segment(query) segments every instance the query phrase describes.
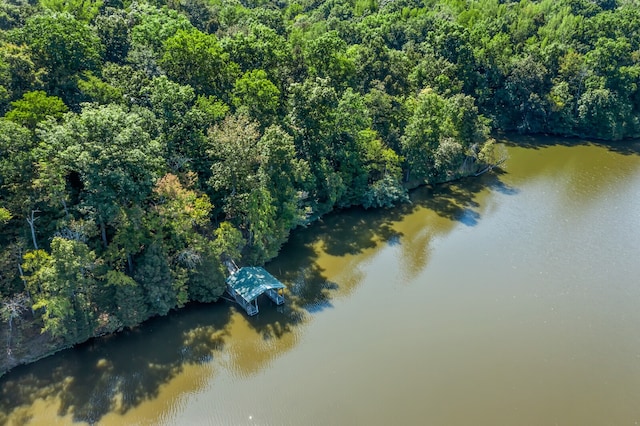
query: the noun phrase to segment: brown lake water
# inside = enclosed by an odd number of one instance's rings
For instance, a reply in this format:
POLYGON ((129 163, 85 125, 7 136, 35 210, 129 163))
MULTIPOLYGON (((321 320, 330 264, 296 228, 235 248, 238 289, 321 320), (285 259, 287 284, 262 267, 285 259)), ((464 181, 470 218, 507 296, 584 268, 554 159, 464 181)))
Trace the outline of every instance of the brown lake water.
POLYGON ((265 267, 289 287, 285 307, 276 307, 261 299, 259 316, 250 318, 228 303, 190 306, 165 318, 154 319, 138 329, 85 344, 13 371, 0 379, 0 423, 49 425, 75 422, 105 424, 344 425, 632 425, 640 423, 640 148, 637 143, 617 146, 543 139, 523 139, 508 147, 510 157, 503 170, 451 184, 414 191, 411 204, 385 211, 350 210, 331 214, 308 228, 295 231, 278 258, 265 267))

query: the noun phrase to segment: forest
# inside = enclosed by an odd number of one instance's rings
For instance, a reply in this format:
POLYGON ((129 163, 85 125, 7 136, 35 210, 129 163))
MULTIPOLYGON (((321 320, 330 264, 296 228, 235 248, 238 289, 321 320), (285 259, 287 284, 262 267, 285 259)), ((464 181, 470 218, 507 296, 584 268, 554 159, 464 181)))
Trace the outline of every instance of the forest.
POLYGON ((294 228, 310 223, 331 210, 350 207, 382 208, 406 201, 408 188, 470 176, 502 160, 500 148, 490 136, 496 132, 538 133, 619 141, 640 136, 640 5, 634 0, 39 0, 3 0, 0 9, 0 372, 93 337, 130 327, 194 301, 214 302, 223 294, 227 259, 246 265, 262 264, 275 256, 294 228))

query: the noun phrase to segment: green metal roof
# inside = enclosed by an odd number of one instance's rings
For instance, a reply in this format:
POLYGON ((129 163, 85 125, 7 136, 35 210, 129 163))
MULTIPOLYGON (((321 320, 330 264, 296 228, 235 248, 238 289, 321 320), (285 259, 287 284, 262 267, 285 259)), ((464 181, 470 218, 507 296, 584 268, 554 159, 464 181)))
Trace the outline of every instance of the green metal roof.
POLYGON ((251 302, 261 294, 270 289, 282 289, 286 287, 262 267, 243 267, 230 276, 226 280, 227 284, 229 285, 248 302, 251 302))

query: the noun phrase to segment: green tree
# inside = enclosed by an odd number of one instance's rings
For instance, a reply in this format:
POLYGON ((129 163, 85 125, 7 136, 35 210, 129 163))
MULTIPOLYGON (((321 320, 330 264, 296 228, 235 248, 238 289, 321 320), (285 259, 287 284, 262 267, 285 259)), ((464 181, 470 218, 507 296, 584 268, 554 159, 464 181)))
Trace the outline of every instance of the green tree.
POLYGON ((254 70, 246 73, 236 81, 233 93, 233 103, 236 107, 238 112, 242 114, 246 114, 255 119, 264 126, 274 121, 279 106, 280 96, 280 92, 276 86, 268 79, 265 71, 261 70, 254 70))
POLYGON ((11 76, 8 64, 3 60, 0 59, 0 112, 3 112, 7 101, 11 98, 10 84, 11 76))
POLYGON ((224 292, 226 288, 226 284, 225 280, 228 273, 226 268, 215 254, 212 245, 214 244, 209 244, 205 253, 204 252, 200 263, 194 269, 189 271, 188 282, 188 296, 190 300, 207 303, 213 302, 217 301, 224 292))
POLYGON ((308 40, 305 47, 305 52, 304 56, 309 68, 309 73, 311 77, 330 78, 332 83, 339 87, 345 87, 349 86, 354 75, 356 67, 351 56, 347 54, 347 44, 341 39, 336 31, 330 31, 318 37, 308 40))
POLYGON ((241 252, 246 243, 246 242, 240 230, 233 226, 233 224, 227 221, 222 221, 214 233, 213 248, 215 255, 224 260, 236 260, 241 258, 241 252))
POLYGON ((351 46, 347 52, 348 56, 354 58, 355 74, 359 77, 358 86, 360 90, 365 92, 382 83, 386 92, 392 95, 403 95, 409 92, 408 76, 414 66, 404 52, 388 48, 382 36, 373 34, 365 37, 361 44, 351 46))
POLYGON ((18 45, 6 42, 0 44, 0 113, 5 109, 6 102, 19 97, 26 91, 31 90, 41 84, 40 78, 42 74, 43 70, 38 70, 32 59, 30 49, 25 45, 18 45))
POLYGON ((113 105, 85 108, 81 114, 69 114, 63 123, 49 125, 42 130, 42 138, 48 147, 51 158, 56 167, 60 179, 70 175, 76 175, 78 180, 75 190, 79 192, 79 203, 84 212, 89 212, 100 226, 104 246, 108 244, 107 226, 115 223, 121 209, 141 204, 150 193, 156 180, 163 169, 163 147, 144 126, 153 126, 149 123, 150 117, 139 115, 144 111, 130 112, 121 106, 113 105))
POLYGON ((339 207, 360 204, 368 182, 368 175, 365 165, 365 148, 363 144, 363 140, 359 137, 361 132, 369 130, 371 126, 371 121, 363 97, 349 88, 343 94, 336 109, 335 122, 335 133, 332 138, 330 148, 330 157, 336 169, 345 188, 344 192, 338 201, 339 207))
POLYGON ((215 95, 223 99, 228 98, 228 91, 233 85, 238 69, 237 65, 230 61, 228 53, 224 52, 215 35, 203 33, 195 29, 178 31, 164 42, 164 54, 159 63, 169 77, 180 83, 191 85, 200 94, 215 95))
POLYGON ((232 35, 221 39, 221 43, 225 51, 229 53, 230 60, 238 64, 243 73, 256 69, 261 69, 265 71, 280 90, 283 91, 289 83, 291 76, 292 60, 291 49, 285 38, 274 29, 257 22, 248 23, 247 31, 239 31, 232 35))
POLYGON ((33 130, 37 124, 50 117, 59 120, 69 110, 62 100, 55 96, 49 96, 43 91, 26 92, 22 98, 11 103, 11 110, 4 116, 8 119, 33 130))
POLYGON ((177 4, 172 5, 183 14, 187 16, 192 25, 194 25, 197 29, 206 33, 215 33, 218 28, 219 5, 205 0, 182 0, 177 4))
POLYGON ((84 72, 78 82, 78 87, 81 93, 87 97, 92 101, 101 104, 118 103, 122 103, 124 102, 122 90, 104 81, 90 72, 84 72))
MULTIPOLYGON (((154 192, 155 209, 151 212, 155 217, 150 230, 156 240, 162 243, 175 279, 194 271, 202 264, 204 258, 208 256, 210 251, 205 240, 198 231, 207 226, 212 206, 206 194, 199 194, 191 188, 195 181, 195 175, 186 175, 188 182, 183 186, 178 177, 172 174, 167 174, 157 182, 154 192)), ((178 298, 179 303, 185 303, 186 299, 178 298)), ((188 285, 186 281, 181 283, 184 288, 188 285)))
POLYGON ((0 30, 7 31, 19 26, 23 25, 26 19, 38 11, 38 6, 34 0, 4 0, 0 5, 0 30))
POLYGON ((156 7, 149 3, 143 2, 133 4, 131 10, 132 16, 137 19, 136 23, 130 31, 131 42, 134 48, 144 47, 148 47, 153 55, 161 54, 163 43, 179 31, 193 28, 188 19, 183 15, 174 10, 164 7, 160 8, 156 7))
POLYGON ((461 167, 468 156, 473 164, 477 159, 477 153, 488 139, 489 132, 488 123, 479 113, 472 97, 457 95, 447 98, 441 96, 429 89, 424 89, 415 100, 410 100, 408 107, 414 110, 402 139, 402 153, 406 160, 407 170, 407 180, 411 179, 430 182, 450 180, 470 171, 461 171, 461 167))
POLYGON ((523 132, 538 132, 546 127, 547 106, 545 101, 548 90, 548 69, 531 55, 521 60, 514 60, 515 64, 505 82, 506 103, 503 107, 505 108, 505 115, 511 120, 505 124, 510 127, 514 127, 523 132))
POLYGON ((211 165, 207 152, 207 140, 206 133, 208 129, 219 123, 229 111, 229 106, 213 96, 205 96, 201 95, 196 98, 194 103, 166 133, 168 146, 167 153, 167 160, 170 167, 174 172, 181 172, 192 171, 198 174, 198 187, 203 190, 210 175, 211 165))
POLYGON ((82 71, 96 69, 100 63, 102 48, 100 41, 87 23, 78 20, 66 13, 39 14, 29 18, 22 28, 14 33, 13 37, 16 42, 27 44, 31 50, 31 56, 36 67, 45 69, 45 74, 42 78, 46 85, 47 93, 61 97, 68 104, 73 103, 75 89, 75 78, 82 71))
POLYGON ((163 43, 169 38, 175 35, 177 31, 194 28, 185 16, 167 7, 159 8, 145 2, 132 4, 130 16, 134 18, 135 25, 131 28, 129 33, 131 41, 128 51, 126 61, 136 69, 142 71, 149 77, 156 77, 164 74, 158 63, 163 53, 163 43))
POLYGON ((409 76, 409 80, 414 88, 432 87, 437 92, 444 95, 450 95, 461 92, 463 87, 463 82, 458 78, 457 67, 446 59, 432 53, 427 53, 412 71, 409 76))
POLYGON ((97 15, 99 10, 103 3, 102 0, 39 0, 40 4, 45 8, 55 12, 65 12, 72 15, 79 20, 89 22, 97 15))
MULTIPOLYGON (((176 83, 165 76, 163 76, 152 79, 147 89, 148 99, 152 110, 156 116, 163 124, 163 130, 165 134, 170 133, 173 128, 179 125, 185 115, 193 105, 196 97, 192 86, 184 86, 176 83)), ((179 143, 179 141, 174 142, 179 143)))
POLYGON ((159 243, 155 243, 146 249, 137 261, 138 264, 134 278, 140 284, 144 291, 144 299, 148 309, 148 316, 165 315, 177 305, 177 296, 173 286, 174 284, 166 257, 159 243))
POLYGON ((3 225, 7 223, 11 218, 12 217, 10 211, 3 207, 0 207, 0 225, 3 225))
MULTIPOLYGON (((144 71, 135 69, 131 66, 127 65, 122 66, 112 63, 108 63, 103 67, 101 75, 101 80, 121 93, 124 103, 129 106, 137 106, 150 107, 149 90, 151 80, 144 71)), ((97 92, 102 94, 102 89, 97 92)), ((91 96, 90 92, 86 94, 91 96)))
POLYGON ((404 134, 402 138, 402 153, 407 163, 407 179, 428 180, 432 174, 434 163, 434 155, 443 133, 442 124, 445 120, 444 114, 446 106, 444 99, 430 89, 424 89, 417 98, 413 114, 409 120, 404 134))
MULTIPOLYGON (((228 116, 221 124, 214 127, 208 135, 209 143, 208 153, 212 162, 211 171, 211 177, 208 182, 217 197, 212 199, 215 205, 221 206, 228 218, 241 218, 246 210, 247 198, 252 189, 259 186, 257 171, 259 164, 259 153, 257 142, 260 136, 257 124, 245 116, 228 116)), ((237 223, 245 222, 242 218, 237 223)))
POLYGON ((131 41, 129 20, 126 11, 113 8, 106 8, 106 10, 95 18, 94 23, 98 37, 99 37, 104 47, 104 60, 108 62, 123 63, 127 56, 131 46, 131 41))
POLYGON ((305 189, 310 178, 310 169, 308 163, 296 155, 293 137, 277 126, 271 126, 265 130, 258 143, 261 159, 258 173, 263 187, 269 191, 269 196, 264 199, 270 198, 271 208, 265 210, 273 216, 272 225, 268 231, 269 238, 264 241, 266 259, 275 255, 288 236, 291 229, 306 222, 308 211, 305 201, 305 189))
POLYGON ((106 273, 105 280, 106 286, 114 289, 114 303, 115 301, 114 313, 124 327, 134 327, 149 317, 148 307, 146 303, 143 288, 133 278, 121 271, 111 269, 106 273))
POLYGON ((364 166, 367 172, 367 188, 363 195, 362 204, 365 208, 376 207, 390 207, 400 202, 407 201, 408 197, 406 189, 402 185, 402 172, 401 168, 402 158, 392 149, 386 146, 379 138, 376 132, 369 129, 361 131, 358 135, 358 142, 364 152, 363 158, 364 162, 364 166))
MULTIPOLYGON (((44 190, 38 186, 38 180, 41 173, 35 165, 41 156, 37 141, 31 131, 3 117, 0 121, 0 199, 13 215, 21 220, 16 221, 16 226, 6 229, 5 235, 8 239, 6 243, 7 249, 24 237, 30 237, 34 247, 37 248, 37 237, 40 232, 48 233, 55 227, 54 218, 50 216, 45 206, 48 199, 56 191, 57 187, 51 187, 44 190)), ((58 199, 56 209, 61 206, 58 199)))
POLYGON ((50 332, 53 336, 61 337, 67 342, 74 343, 82 341, 92 336, 95 323, 92 295, 95 285, 93 274, 96 258, 95 254, 82 242, 55 237, 52 241, 50 254, 42 250, 31 251, 25 254, 23 267, 28 288, 34 300, 34 310, 42 313, 43 331, 50 332))
POLYGON ((0 197, 3 201, 4 205, 16 214, 21 213, 30 195, 32 182, 35 177, 34 170, 35 155, 34 150, 36 143, 31 132, 22 126, 3 117, 0 121, 0 197))
POLYGON ((372 88, 364 97, 364 101, 372 121, 371 126, 372 130, 375 130, 385 143, 397 152, 400 152, 400 137, 404 130, 406 118, 406 109, 402 99, 389 95, 384 89, 384 87, 380 82, 377 86, 372 88))
POLYGON ((301 202, 302 195, 296 185, 308 177, 308 167, 306 162, 297 159, 292 138, 278 127, 269 127, 261 137, 256 123, 243 116, 229 116, 209 134, 210 156, 214 162, 211 168, 212 174, 209 183, 218 196, 222 195, 220 202, 226 218, 243 231, 250 249, 251 261, 261 262, 274 256, 288 234, 289 230, 303 221, 305 217, 305 209, 301 202))
POLYGON ((628 124, 628 117, 630 114, 629 105, 621 101, 617 94, 608 89, 597 89, 588 90, 583 94, 578 102, 578 118, 581 131, 585 134, 608 140, 618 140, 623 138, 626 132, 625 126, 628 124))
POLYGON ((296 149, 309 164, 315 184, 309 197, 316 202, 313 204, 314 214, 322 214, 331 209, 335 204, 345 194, 346 188, 340 175, 336 170, 336 165, 334 159, 335 154, 332 150, 332 143, 339 141, 336 137, 336 110, 339 100, 338 95, 327 79, 306 79, 303 83, 295 83, 291 85, 289 99, 289 119, 293 129, 296 149))

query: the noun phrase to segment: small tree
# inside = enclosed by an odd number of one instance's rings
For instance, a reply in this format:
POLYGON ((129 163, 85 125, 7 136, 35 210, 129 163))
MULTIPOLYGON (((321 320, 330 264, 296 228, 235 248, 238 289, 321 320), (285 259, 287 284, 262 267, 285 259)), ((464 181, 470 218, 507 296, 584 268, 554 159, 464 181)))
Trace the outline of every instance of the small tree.
POLYGON ((7 223, 11 218, 12 217, 9 211, 6 209, 2 207, 0 207, 0 225, 3 225, 7 223))

